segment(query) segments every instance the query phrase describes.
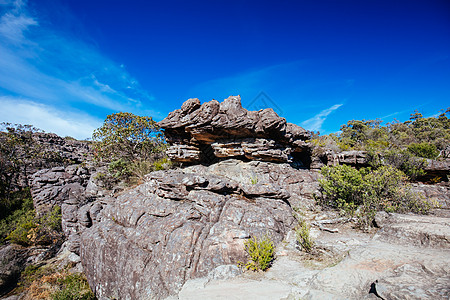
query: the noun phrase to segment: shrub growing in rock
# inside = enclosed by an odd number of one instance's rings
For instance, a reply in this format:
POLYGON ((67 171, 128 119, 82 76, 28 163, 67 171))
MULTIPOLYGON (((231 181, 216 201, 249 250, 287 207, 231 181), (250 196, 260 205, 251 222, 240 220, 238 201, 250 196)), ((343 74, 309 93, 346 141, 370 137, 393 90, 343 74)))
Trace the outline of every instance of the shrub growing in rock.
POLYGON ((29 205, 20 210, 15 211, 8 219, 1 223, 2 239, 7 240, 20 245, 27 246, 38 244, 50 244, 55 243, 61 239, 63 235, 62 233, 61 220, 61 209, 59 206, 55 206, 50 212, 40 218, 35 218, 35 211, 32 207, 32 201, 31 204, 31 210, 29 205))
POLYGON ((95 155, 96 161, 108 162, 108 172, 101 180, 111 183, 104 186, 112 186, 123 180, 129 184, 134 183, 150 172, 156 170, 170 167, 170 164, 164 156, 164 152, 166 145, 162 133, 156 123, 151 117, 143 117, 128 113, 117 113, 108 116, 104 123, 101 127, 94 131, 93 138, 95 142, 95 155))
POLYGON ((275 248, 274 244, 267 234, 261 238, 253 237, 249 239, 244 242, 245 251, 249 255, 250 259, 247 263, 238 263, 243 267, 248 270, 256 271, 260 270, 264 271, 268 269, 273 261, 275 252, 275 248))
POLYGON ((311 252, 314 246, 314 242, 310 236, 310 227, 302 218, 295 230, 297 243, 298 243, 305 252, 311 252))
POLYGON ((136 160, 147 160, 153 157, 153 154, 160 152, 164 149, 165 145, 163 137, 161 132, 155 121, 150 117, 143 117, 128 113, 122 112, 108 115, 102 126, 94 131, 93 136, 95 143, 96 158, 102 160, 110 162, 114 160, 122 159, 128 162, 136 160))

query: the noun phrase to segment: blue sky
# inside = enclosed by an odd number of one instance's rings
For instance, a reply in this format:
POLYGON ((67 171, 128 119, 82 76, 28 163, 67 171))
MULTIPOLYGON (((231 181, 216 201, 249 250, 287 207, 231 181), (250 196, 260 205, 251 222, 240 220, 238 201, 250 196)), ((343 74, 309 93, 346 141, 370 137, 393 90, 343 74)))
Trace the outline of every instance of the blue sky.
POLYGON ((214 99, 221 100, 231 95, 241 95, 244 107, 255 110, 270 106, 288 121, 322 133, 336 132, 347 120, 380 118, 387 122, 396 118, 404 122, 415 109, 429 117, 450 106, 450 4, 449 0, 407 1, 389 0, 337 1, 132 1, 36 0, 0 0, 0 121, 32 124, 47 131, 87 139, 110 113, 124 111, 150 116, 159 121, 171 111, 180 107, 184 100, 194 97, 204 102, 214 99))

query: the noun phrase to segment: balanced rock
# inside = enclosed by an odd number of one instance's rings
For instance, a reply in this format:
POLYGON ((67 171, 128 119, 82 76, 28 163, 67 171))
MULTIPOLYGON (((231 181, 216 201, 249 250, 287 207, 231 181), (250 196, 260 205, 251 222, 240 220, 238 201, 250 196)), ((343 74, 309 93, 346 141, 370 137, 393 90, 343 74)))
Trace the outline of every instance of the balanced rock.
POLYGON ((170 159, 174 161, 192 163, 205 163, 210 164, 226 158, 243 158, 249 160, 254 160, 278 162, 295 162, 306 167, 309 165, 309 147, 306 142, 310 137, 310 132, 292 123, 287 123, 285 119, 280 117, 270 108, 258 111, 249 111, 242 107, 240 96, 231 96, 220 103, 216 99, 201 105, 199 99, 188 99, 181 108, 170 113, 165 119, 158 123, 160 127, 164 129, 165 138, 171 145, 167 153, 170 159))

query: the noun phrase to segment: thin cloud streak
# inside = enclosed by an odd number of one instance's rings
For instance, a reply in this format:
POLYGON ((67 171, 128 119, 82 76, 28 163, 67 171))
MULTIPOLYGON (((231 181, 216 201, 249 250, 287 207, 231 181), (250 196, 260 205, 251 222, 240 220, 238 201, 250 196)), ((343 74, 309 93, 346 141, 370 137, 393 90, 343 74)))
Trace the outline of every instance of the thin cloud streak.
POLYGON ((70 112, 63 112, 55 108, 31 101, 7 96, 0 96, 0 105, 2 108, 0 111, 0 120, 6 122, 24 124, 29 124, 48 132, 52 132, 62 136, 70 136, 79 139, 83 139, 90 138, 94 130, 100 126, 103 121, 93 118, 87 114, 70 112))
MULTIPOLYGON (((23 1, 0 1, 0 8, 0 38, 0 98, 5 99, 25 99, 34 112, 50 116, 55 114, 54 107, 77 114, 73 108, 90 110, 90 114, 99 114, 106 111, 125 111, 140 113, 145 110, 146 103, 154 101, 154 97, 141 88, 137 80, 131 77, 122 65, 116 63, 103 56, 96 48, 80 40, 70 38, 70 34, 64 36, 58 32, 40 25, 39 17, 31 15, 23 1), (45 109, 49 109, 48 114, 43 113, 45 109)), ((63 123, 61 117, 65 115, 57 113, 58 121, 46 124, 60 125, 65 128, 71 127, 63 123)), ((88 132, 90 128, 81 131, 88 132)), ((33 119, 28 114, 28 119, 33 119)))
POLYGON ((309 130, 315 131, 319 131, 319 133, 322 129, 322 125, 330 114, 342 106, 344 104, 335 104, 329 108, 321 111, 321 112, 317 114, 313 117, 301 123, 302 126, 309 130))

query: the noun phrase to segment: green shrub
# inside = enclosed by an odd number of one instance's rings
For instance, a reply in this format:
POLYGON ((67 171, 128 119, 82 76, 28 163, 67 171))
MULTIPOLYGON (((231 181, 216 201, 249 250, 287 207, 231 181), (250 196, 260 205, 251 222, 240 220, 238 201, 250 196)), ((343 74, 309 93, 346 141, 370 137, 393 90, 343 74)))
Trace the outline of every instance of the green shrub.
POLYGON ((319 179, 319 183, 323 191, 322 192, 327 205, 336 208, 353 211, 356 207, 362 203, 361 195, 363 186, 363 174, 351 166, 345 165, 337 165, 339 166, 330 167, 326 166, 321 169, 321 173, 324 177, 324 179, 319 179))
POLYGON ((3 221, 0 228, 3 234, 8 233, 4 239, 20 245, 27 246, 35 244, 51 244, 62 238, 61 213, 61 209, 59 206, 55 206, 52 211, 46 214, 42 217, 38 219, 35 216, 35 210, 17 210, 11 217, 3 221))
POLYGON ((357 216, 359 225, 364 228, 370 226, 376 212, 380 210, 384 210, 390 212, 404 212, 427 213, 431 207, 430 203, 413 193, 406 182, 406 178, 403 172, 391 166, 383 166, 375 170, 369 168, 365 168, 358 170, 348 166, 342 165, 343 166, 325 167, 322 168, 321 173, 325 178, 319 180, 323 198, 321 200, 322 204, 334 207, 340 209, 345 213, 357 216))
POLYGON ((31 237, 31 230, 36 229, 37 225, 35 221, 34 210, 28 211, 20 215, 15 224, 15 229, 10 232, 6 238, 12 242, 20 245, 27 246, 33 244, 31 237))
POLYGON ((419 157, 431 159, 434 159, 438 157, 439 153, 436 146, 432 144, 425 142, 421 142, 423 143, 414 143, 410 144, 407 148, 407 152, 408 151, 414 155, 419 157))
POLYGON ((264 271, 268 269, 274 259, 275 248, 274 244, 271 240, 267 234, 259 239, 255 237, 251 238, 244 242, 245 251, 249 256, 251 260, 244 264, 239 261, 239 265, 243 266, 245 269, 255 271, 261 270, 264 271))
POLYGON ((425 159, 417 157, 408 151, 406 150, 396 150, 392 149, 384 152, 381 156, 385 158, 383 164, 392 166, 400 170, 406 174, 409 178, 413 180, 420 176, 424 175, 425 173, 423 169, 427 164, 427 162, 425 159))
POLYGON ((120 180, 128 178, 131 174, 130 167, 130 162, 127 161, 121 158, 108 163, 108 173, 114 178, 120 180))
POLYGON ((159 159, 154 162, 153 165, 153 171, 156 171, 163 170, 171 168, 173 164, 169 159, 164 157, 164 158, 159 159))
POLYGON ((70 274, 66 276, 61 278, 57 281, 60 287, 59 291, 55 292, 51 295, 51 299, 56 300, 92 300, 97 299, 89 286, 85 276, 79 272, 74 274, 70 274))
POLYGON ((304 251, 309 252, 313 249, 314 245, 314 243, 310 236, 310 227, 303 219, 301 220, 300 220, 299 224, 295 230, 297 243, 301 246, 304 251))
POLYGON ((18 223, 22 222, 23 223, 25 219, 30 217, 27 215, 34 215, 33 205, 33 201, 31 198, 31 194, 28 188, 21 191, 15 192, 11 197, 10 201, 6 201, 3 203, 9 203, 2 207, 3 211, 3 218, 0 219, 0 245, 6 241, 6 237, 13 231, 16 229, 18 223))

